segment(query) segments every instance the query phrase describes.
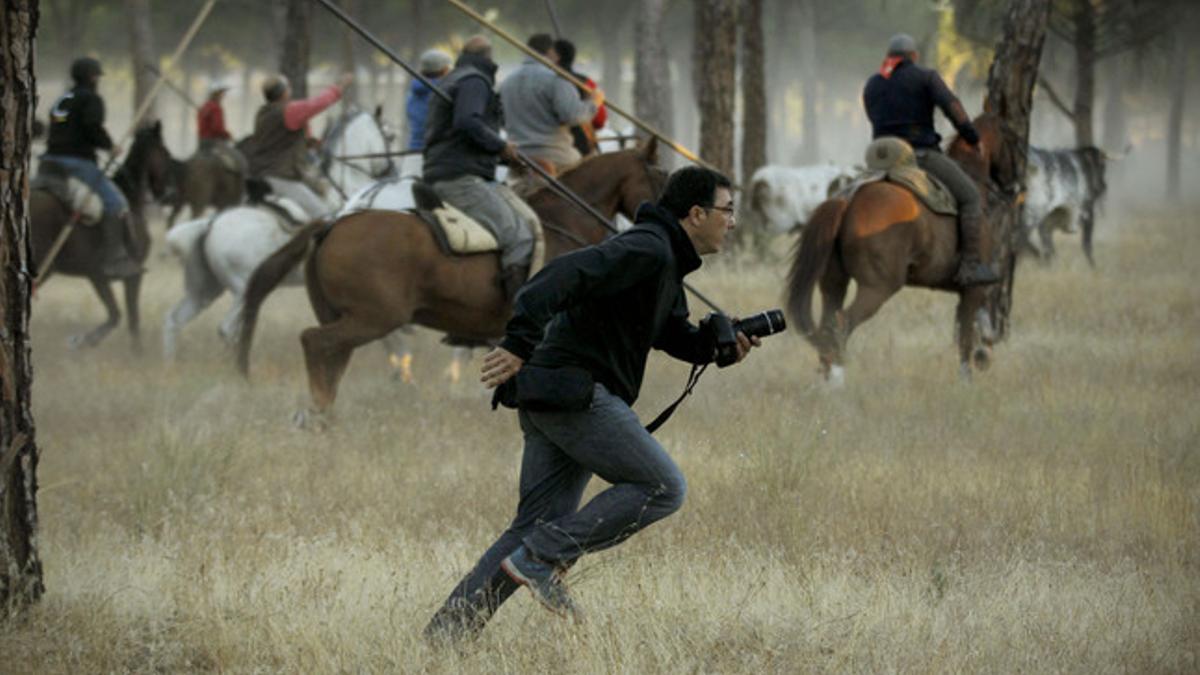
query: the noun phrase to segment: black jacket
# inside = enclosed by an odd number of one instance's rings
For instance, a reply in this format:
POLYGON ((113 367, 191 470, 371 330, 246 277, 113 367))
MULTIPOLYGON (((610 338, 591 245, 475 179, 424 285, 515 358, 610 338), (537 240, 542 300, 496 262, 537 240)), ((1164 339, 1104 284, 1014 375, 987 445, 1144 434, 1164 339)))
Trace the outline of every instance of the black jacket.
POLYGON ((863 102, 873 127, 873 138, 888 136, 903 138, 916 149, 940 149, 941 136, 934 130, 934 107, 941 109, 963 138, 973 145, 978 141, 978 135, 958 100, 935 70, 924 68, 905 58, 892 72, 890 78, 877 73, 868 80, 863 93, 863 102))
POLYGON ((533 365, 545 367, 574 366, 584 368, 613 394, 632 404, 638 396, 650 348, 656 348, 687 362, 702 364, 712 361, 715 347, 711 336, 688 321, 688 309, 682 283, 684 276, 700 267, 701 260, 690 240, 671 214, 647 202, 638 209, 636 226, 606 241, 556 258, 528 282, 515 299, 514 312, 500 346, 533 365))
POLYGON ((47 154, 81 157, 93 162, 97 161, 96 148, 110 150, 114 143, 104 128, 105 108, 103 99, 90 88, 85 86, 76 86, 58 99, 51 108, 49 130, 47 142, 47 154))
POLYGON ((496 64, 478 55, 464 54, 458 58, 455 69, 438 83, 438 87, 450 97, 450 103, 434 92, 428 113, 422 178, 429 183, 457 178, 464 175, 476 175, 488 180, 494 180, 500 152, 506 145, 498 133, 504 119, 499 96, 493 89, 496 64))

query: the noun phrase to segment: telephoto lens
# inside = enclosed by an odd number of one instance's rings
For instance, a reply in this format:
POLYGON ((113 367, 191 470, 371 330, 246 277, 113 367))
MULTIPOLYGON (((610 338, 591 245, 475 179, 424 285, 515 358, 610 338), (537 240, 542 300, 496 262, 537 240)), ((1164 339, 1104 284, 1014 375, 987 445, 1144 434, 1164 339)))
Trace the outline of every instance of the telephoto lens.
POLYGON ((779 309, 771 309, 740 320, 734 324, 735 333, 740 332, 749 337, 766 337, 783 331, 787 328, 783 311, 779 309))

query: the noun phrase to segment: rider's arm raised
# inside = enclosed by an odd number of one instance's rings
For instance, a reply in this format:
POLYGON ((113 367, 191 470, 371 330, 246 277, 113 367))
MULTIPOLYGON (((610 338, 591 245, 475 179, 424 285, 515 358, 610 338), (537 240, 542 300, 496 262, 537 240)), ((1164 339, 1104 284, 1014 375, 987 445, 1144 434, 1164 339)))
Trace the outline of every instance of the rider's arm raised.
POLYGON ((337 85, 331 85, 316 96, 301 100, 288 102, 284 111, 284 122, 287 129, 294 131, 302 129, 309 120, 342 98, 342 88, 337 85))

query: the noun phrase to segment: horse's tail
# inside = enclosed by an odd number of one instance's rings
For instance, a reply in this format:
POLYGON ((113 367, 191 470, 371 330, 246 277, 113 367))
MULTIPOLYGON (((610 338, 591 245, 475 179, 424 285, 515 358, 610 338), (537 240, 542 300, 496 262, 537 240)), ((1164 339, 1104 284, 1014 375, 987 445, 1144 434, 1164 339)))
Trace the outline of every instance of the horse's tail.
POLYGON ((242 323, 237 345, 237 367, 243 376, 248 376, 248 361, 260 307, 265 299, 299 263, 308 256, 317 235, 327 224, 324 220, 316 220, 303 227, 292 239, 258 265, 247 282, 242 313, 242 323))
POLYGON ((824 273, 833 251, 845 211, 849 203, 847 199, 831 199, 822 203, 812 214, 797 246, 795 256, 788 276, 786 305, 790 318, 804 336, 812 342, 814 338, 815 326, 812 315, 812 299, 815 286, 824 273))

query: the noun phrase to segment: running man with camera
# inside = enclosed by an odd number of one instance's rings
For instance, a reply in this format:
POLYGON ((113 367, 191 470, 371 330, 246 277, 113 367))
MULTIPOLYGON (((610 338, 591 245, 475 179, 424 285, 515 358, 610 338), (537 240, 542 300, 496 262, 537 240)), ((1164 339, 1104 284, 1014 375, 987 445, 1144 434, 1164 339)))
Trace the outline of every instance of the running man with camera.
MULTIPOLYGON (((519 482, 520 499, 515 519, 454 590, 426 628, 427 638, 452 640, 477 634, 496 610, 519 586, 527 586, 542 605, 559 615, 580 621, 583 616, 562 582, 567 570, 581 555, 614 546, 640 530, 680 509, 687 486, 679 467, 640 422, 630 406, 638 396, 649 351, 656 347, 683 361, 702 365, 714 361, 718 345, 714 332, 690 324, 682 278, 702 266, 700 256, 720 251, 735 222, 730 180, 718 173, 702 167, 685 167, 670 175, 658 204, 645 203, 638 210, 635 227, 600 244, 556 258, 528 282, 517 295, 503 342, 483 359, 482 380, 488 388, 499 387, 495 399, 518 410, 525 446, 519 482), (581 496, 593 474, 612 484, 580 509, 581 496)), ((736 333, 735 361, 741 361, 759 339, 736 333)))

